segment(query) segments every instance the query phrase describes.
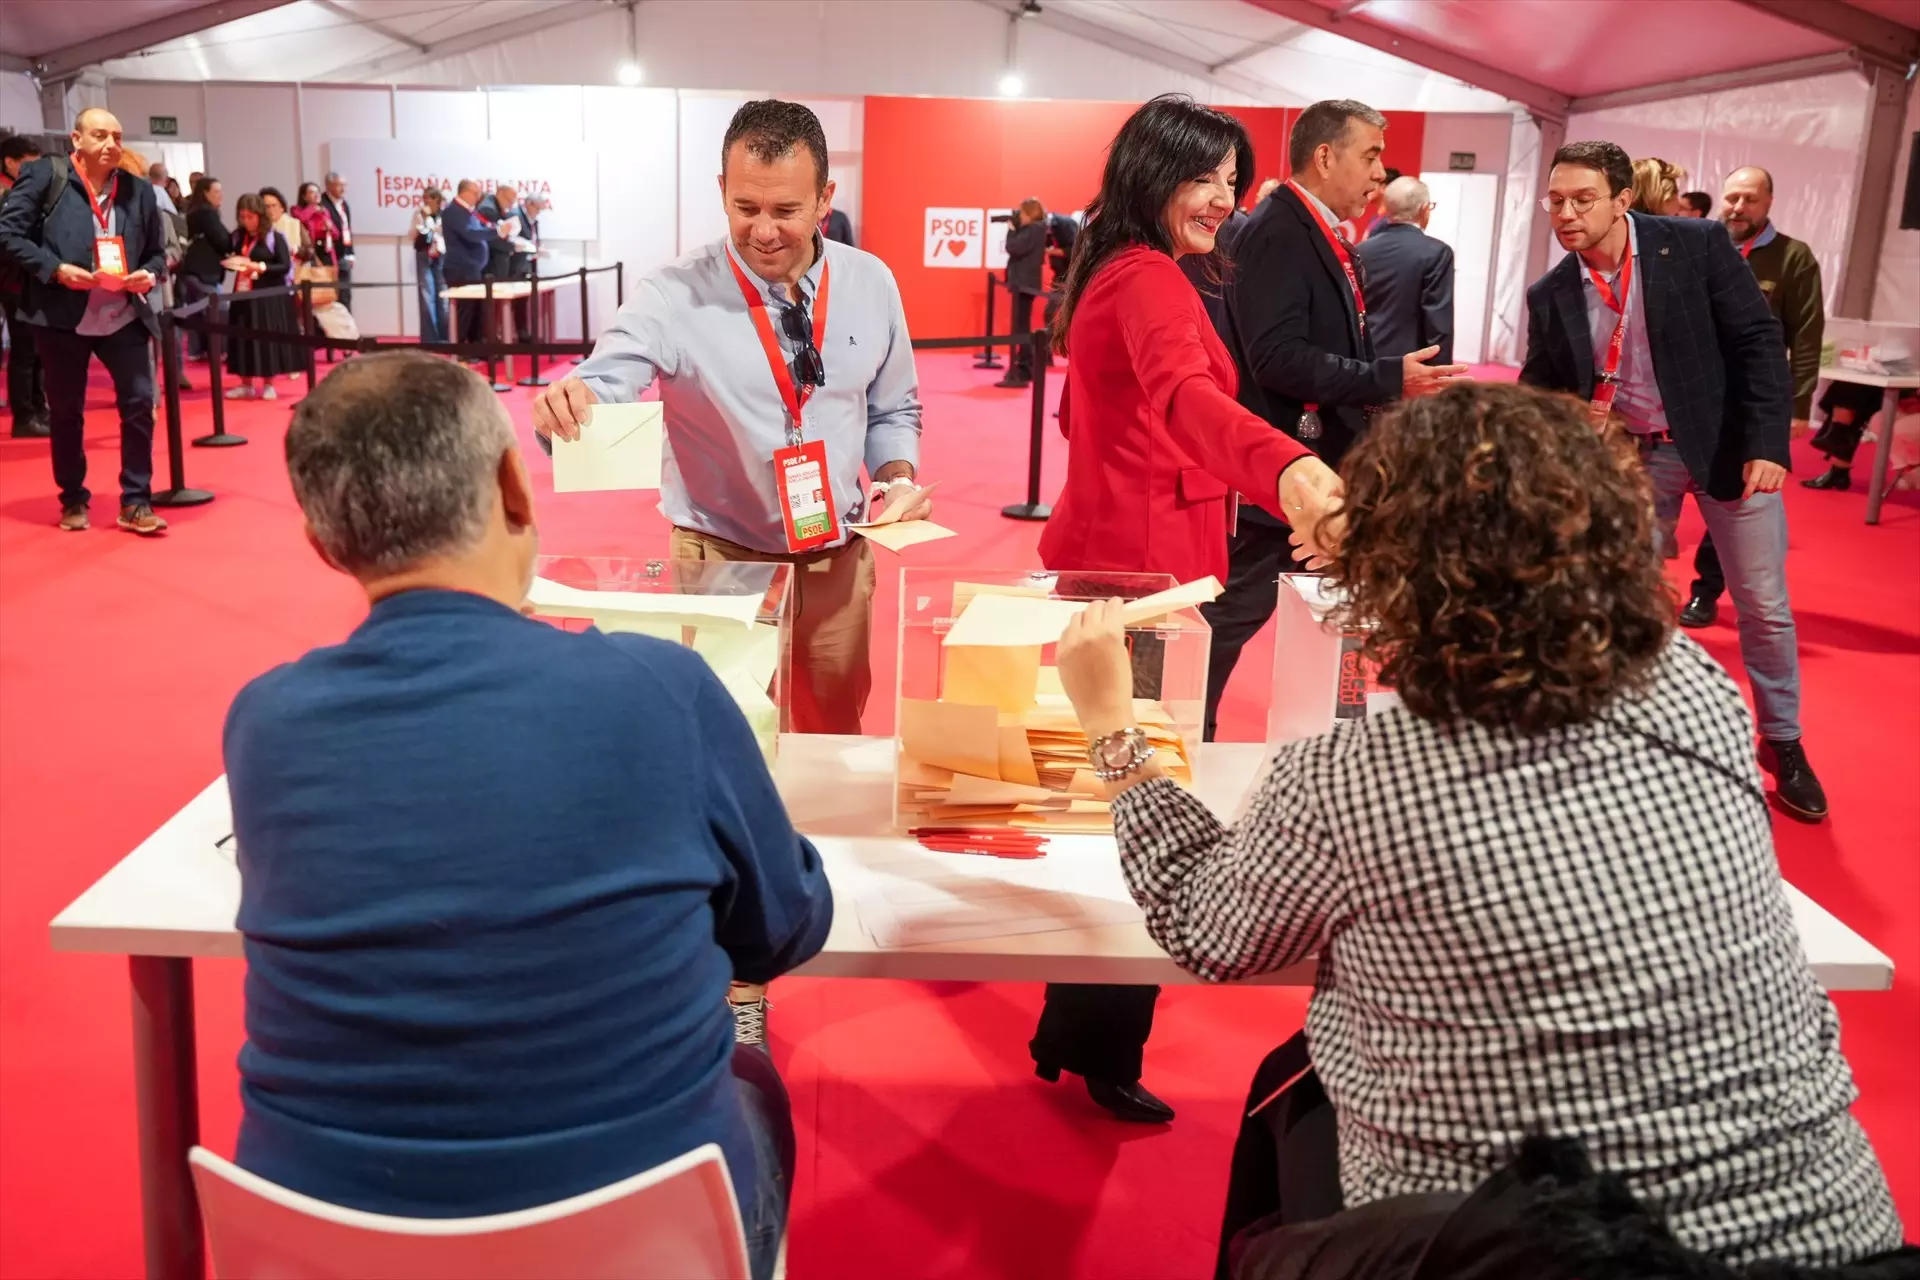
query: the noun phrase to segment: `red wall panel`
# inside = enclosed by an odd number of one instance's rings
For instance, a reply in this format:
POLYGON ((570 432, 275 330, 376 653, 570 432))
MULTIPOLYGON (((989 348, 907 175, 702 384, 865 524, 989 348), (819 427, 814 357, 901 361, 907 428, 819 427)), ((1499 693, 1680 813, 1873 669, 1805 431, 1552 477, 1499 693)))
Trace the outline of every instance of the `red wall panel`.
MULTIPOLYGON (((1138 103, 872 97, 865 100, 862 194, 863 247, 885 259, 899 281, 911 333, 921 339, 979 334, 984 320, 985 270, 923 266, 923 220, 927 207, 999 208, 1036 196, 1048 209, 1068 212, 1083 208, 1097 191, 1109 142, 1138 103)), ((1273 107, 1227 107, 1249 130, 1256 156, 1254 187, 1264 178, 1285 175, 1286 138, 1298 110, 1273 107)), ((1417 174, 1424 121, 1422 113, 1389 113, 1387 163, 1417 174)), ((987 228, 990 241, 1004 238, 1004 223, 987 228)), ((1005 309, 996 317, 996 330, 1006 332, 1005 309)))

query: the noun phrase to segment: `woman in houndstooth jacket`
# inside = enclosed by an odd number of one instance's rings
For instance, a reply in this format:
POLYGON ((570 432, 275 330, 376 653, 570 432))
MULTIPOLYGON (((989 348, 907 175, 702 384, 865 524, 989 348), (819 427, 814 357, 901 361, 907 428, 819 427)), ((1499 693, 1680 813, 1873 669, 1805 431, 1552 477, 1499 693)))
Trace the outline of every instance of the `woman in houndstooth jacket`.
MULTIPOLYGON (((1728 1262, 1845 1263, 1900 1244, 1900 1225, 1876 1153, 1848 1110, 1856 1095, 1833 1009, 1806 962, 1782 885, 1752 743, 1754 724, 1732 678, 1673 624, 1644 477, 1599 440, 1575 400, 1514 386, 1472 385, 1406 404, 1383 417, 1345 461, 1348 529, 1329 572, 1370 632, 1365 651, 1402 705, 1280 749, 1238 824, 1228 828, 1145 760, 1116 784, 1112 810, 1125 876, 1155 938, 1181 965, 1212 981, 1240 979, 1320 957, 1305 1033, 1272 1054, 1256 1078, 1236 1155, 1223 1243, 1257 1217, 1299 1222, 1395 1195, 1469 1190, 1511 1158, 1530 1132, 1575 1139, 1668 1222, 1682 1243, 1728 1262)), ((1090 739, 1131 728, 1130 677, 1116 608, 1100 603, 1069 627, 1060 645, 1060 676, 1090 739)))

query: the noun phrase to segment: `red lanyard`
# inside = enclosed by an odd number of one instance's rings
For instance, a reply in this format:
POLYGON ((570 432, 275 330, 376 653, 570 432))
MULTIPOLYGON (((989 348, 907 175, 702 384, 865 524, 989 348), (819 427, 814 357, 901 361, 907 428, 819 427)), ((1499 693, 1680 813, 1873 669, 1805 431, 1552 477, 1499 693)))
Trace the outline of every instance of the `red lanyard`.
POLYGON ((1596 271, 1589 267, 1589 275, 1603 302, 1619 316, 1609 344, 1603 379, 1609 379, 1616 373, 1623 348, 1633 269, 1633 255, 1629 244, 1629 253, 1618 275, 1618 292, 1596 271))
MULTIPOLYGON (((810 386, 796 387, 774 332, 763 293, 754 286, 729 251, 727 259, 747 304, 778 389, 789 414, 793 429, 797 431, 801 423, 801 413, 814 388, 810 386)), ((820 348, 825 338, 829 304, 830 265, 823 257, 819 290, 813 312, 814 346, 820 348)))
POLYGON ((117 194, 118 169, 113 172, 112 179, 107 189, 107 201, 104 207, 75 155, 72 159, 71 166, 74 173, 79 176, 89 197, 91 212, 101 228, 101 236, 109 234, 112 201, 117 194))
POLYGON ((1628 252, 1617 278, 1617 293, 1599 273, 1588 267, 1590 277, 1603 302, 1617 314, 1618 318, 1608 345, 1604 368, 1598 373, 1590 405, 1590 414, 1595 426, 1604 424, 1619 388, 1616 377, 1624 346, 1633 269, 1633 245, 1629 239, 1628 252))
POLYGON ((1336 258, 1345 272, 1353 295, 1360 328, 1364 334, 1366 327, 1366 307, 1361 287, 1347 246, 1321 214, 1312 197, 1296 182, 1289 180, 1321 231, 1328 241, 1336 258))
POLYGON ((1737 247, 1743 259, 1747 259, 1750 255, 1757 243, 1759 238, 1758 232, 1737 247))

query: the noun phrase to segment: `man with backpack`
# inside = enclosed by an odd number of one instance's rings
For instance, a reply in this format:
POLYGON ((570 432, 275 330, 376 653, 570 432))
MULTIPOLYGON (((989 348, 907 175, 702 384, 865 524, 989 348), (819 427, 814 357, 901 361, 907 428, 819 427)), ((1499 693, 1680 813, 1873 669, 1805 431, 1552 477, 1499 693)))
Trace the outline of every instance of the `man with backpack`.
MULTIPOLYGON (((4 318, 10 346, 7 359, 7 398, 12 421, 12 435, 17 438, 44 438, 50 434, 43 376, 34 340, 17 318, 23 298, 26 274, 19 262, 0 249, 0 313, 4 318)), ((32 138, 17 134, 0 141, 0 203, 4 201, 25 165, 39 158, 39 148, 32 138)))
POLYGON ((168 525, 152 511, 151 492, 154 385, 151 343, 159 324, 147 296, 164 276, 164 232, 150 183, 119 172, 123 136, 119 120, 100 107, 79 114, 71 135, 72 157, 48 157, 26 166, 0 209, 0 247, 25 269, 26 279, 18 320, 34 336, 45 371, 54 476, 60 490, 60 529, 75 532, 88 529, 90 494, 85 485, 84 407, 90 359, 97 356, 113 380, 121 428, 119 528, 144 536, 163 534, 168 525))

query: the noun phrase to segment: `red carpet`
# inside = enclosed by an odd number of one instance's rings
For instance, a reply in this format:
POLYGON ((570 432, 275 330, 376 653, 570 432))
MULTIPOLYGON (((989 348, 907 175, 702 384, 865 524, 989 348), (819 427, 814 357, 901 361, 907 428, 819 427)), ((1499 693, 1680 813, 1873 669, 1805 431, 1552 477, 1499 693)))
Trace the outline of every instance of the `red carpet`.
MULTIPOLYGON (((0 440, 0 1276, 34 1280, 136 1276, 140 1257, 125 963, 51 953, 48 920, 219 771, 219 731, 229 698, 252 674, 347 632, 362 612, 354 585, 324 569, 305 546, 278 452, 290 401, 233 408, 229 427, 253 438, 245 449, 188 451, 189 480, 220 495, 210 507, 168 513, 174 533, 151 544, 110 530, 61 535, 43 442, 0 440)), ((1148 1082, 1181 1111, 1170 1131, 1140 1130, 1103 1119, 1077 1087, 1033 1080, 1024 1047, 1039 1005, 1039 987, 790 980, 777 986, 772 1038, 794 1094, 802 1158, 793 1216, 790 1274, 797 1279, 1163 1280, 1208 1273, 1237 1107, 1258 1057, 1300 1024, 1303 992, 1179 988, 1164 997, 1148 1063, 1148 1082)), ((1863 1094, 1856 1111, 1875 1140, 1910 1224, 1920 1222, 1920 993, 1920 503, 1899 494, 1876 529, 1862 524, 1863 495, 1813 494, 1791 487, 1792 581, 1804 652, 1808 747, 1829 788, 1836 817, 1818 829, 1775 820, 1786 874, 1894 958, 1901 974, 1893 993, 1841 996, 1845 1043, 1863 1094)), ((909 563, 1029 568, 1037 526, 1002 520, 999 507, 1024 497, 1027 397, 990 388, 965 356, 928 355, 920 363, 928 407, 924 474, 943 480, 936 515, 964 536, 909 552, 909 563)), ((230 1152, 238 1108, 232 1064, 241 1036, 239 963, 198 965, 203 1140, 230 1152)), ((611 493, 546 501, 545 544, 554 553, 661 555, 666 531, 646 498, 611 493)), ((1231 738, 1260 733, 1271 642, 1245 659, 1223 718, 1231 738)), ((111 522, 115 430, 107 385, 96 380, 88 425, 99 516, 111 522)), ((875 644, 878 690, 890 690, 897 577, 884 572, 875 644)), ((1738 672, 1736 635, 1728 623, 1703 634, 1709 648, 1738 672)), ((1058 491, 1065 452, 1049 433, 1046 496, 1058 491)), ((189 397, 192 436, 207 429, 205 392, 189 397)), ((869 729, 890 728, 891 695, 878 695, 869 729)), ((508 399, 525 433, 525 392, 508 399)))

